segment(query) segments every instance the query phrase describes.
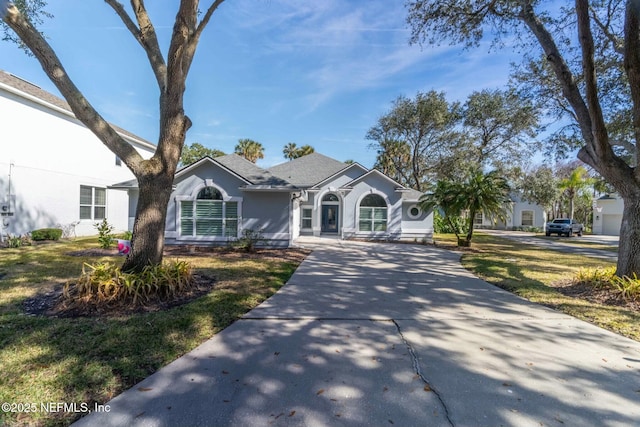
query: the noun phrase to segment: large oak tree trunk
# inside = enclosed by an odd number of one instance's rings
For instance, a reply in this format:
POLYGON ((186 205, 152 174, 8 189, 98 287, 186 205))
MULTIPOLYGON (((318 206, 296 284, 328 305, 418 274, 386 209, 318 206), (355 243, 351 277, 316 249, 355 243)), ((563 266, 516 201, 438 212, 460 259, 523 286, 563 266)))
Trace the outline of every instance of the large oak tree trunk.
POLYGON ((632 195, 627 195, 623 198, 624 204, 623 215, 620 232, 617 271, 617 276, 624 276, 633 277, 634 273, 640 272, 640 193, 636 193, 632 195))
POLYGON ((167 177, 151 175, 147 177, 138 178, 139 184, 139 194, 130 252, 127 257, 122 267, 122 271, 139 272, 147 265, 156 265, 161 263, 163 258, 164 238, 168 202, 170 198, 172 185, 172 176, 167 177))

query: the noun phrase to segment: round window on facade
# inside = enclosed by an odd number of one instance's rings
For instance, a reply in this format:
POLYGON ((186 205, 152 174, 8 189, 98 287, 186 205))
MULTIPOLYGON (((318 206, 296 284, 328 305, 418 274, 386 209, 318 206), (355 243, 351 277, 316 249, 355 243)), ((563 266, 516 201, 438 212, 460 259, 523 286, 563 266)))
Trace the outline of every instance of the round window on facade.
POLYGON ((422 210, 416 205, 411 205, 408 210, 408 214, 409 218, 414 219, 418 219, 422 214, 422 210))

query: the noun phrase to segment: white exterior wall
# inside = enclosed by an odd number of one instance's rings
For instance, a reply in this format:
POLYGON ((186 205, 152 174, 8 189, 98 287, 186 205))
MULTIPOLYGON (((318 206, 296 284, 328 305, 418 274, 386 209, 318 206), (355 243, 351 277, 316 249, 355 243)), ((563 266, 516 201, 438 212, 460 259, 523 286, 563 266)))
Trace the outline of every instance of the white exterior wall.
MULTIPOLYGON (((2 120, 2 142, 0 146, 0 202, 6 202, 9 194, 9 174, 11 174, 11 206, 14 216, 5 218, 5 233, 22 234, 40 228, 80 221, 76 228, 76 235, 92 235, 97 233, 94 227, 95 220, 79 220, 80 185, 105 188, 115 183, 132 179, 133 175, 126 166, 115 166, 116 156, 83 125, 79 121, 53 106, 39 104, 36 100, 30 100, 10 92, 10 88, 0 84, 0 116, 2 120)), ((128 218, 128 199, 126 191, 107 190, 107 220, 119 231, 129 229, 128 218)), ((152 155, 152 148, 142 145, 134 145, 146 159, 152 155)))
POLYGON ((611 198, 597 199, 593 214, 593 226, 592 230, 593 234, 619 235, 624 206, 623 199, 617 195, 611 195, 611 198))

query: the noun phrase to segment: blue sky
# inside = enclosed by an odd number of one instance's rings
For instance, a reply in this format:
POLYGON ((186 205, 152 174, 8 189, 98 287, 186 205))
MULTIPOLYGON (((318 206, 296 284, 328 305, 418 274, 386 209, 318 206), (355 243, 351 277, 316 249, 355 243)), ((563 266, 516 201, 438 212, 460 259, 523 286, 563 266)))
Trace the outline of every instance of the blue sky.
MULTIPOLYGON (((187 143, 196 142, 231 153, 239 138, 251 138, 265 145, 265 159, 258 162, 265 167, 284 162, 282 147, 289 142, 312 145, 317 151, 340 160, 353 159, 368 167, 375 163, 375 153, 364 136, 381 115, 389 111, 392 101, 401 95, 412 97, 419 91, 437 90, 446 92, 448 100, 463 100, 475 90, 504 87, 508 80, 510 55, 508 51, 490 52, 487 45, 467 51, 451 46, 430 47, 410 46, 403 2, 384 0, 353 1, 337 0, 308 1, 294 0, 227 0, 216 12, 203 35, 187 82, 186 111, 194 123, 187 135, 187 143)), ((158 89, 144 53, 113 11, 101 0, 50 1, 48 9, 55 17, 41 26, 72 78, 89 100, 106 119, 152 142, 156 142, 158 133, 158 89)), ((35 60, 10 43, 0 41, 0 68, 24 78, 53 93, 58 93, 35 60)), ((177 8, 157 5, 169 1, 147 3, 165 53, 177 8)))

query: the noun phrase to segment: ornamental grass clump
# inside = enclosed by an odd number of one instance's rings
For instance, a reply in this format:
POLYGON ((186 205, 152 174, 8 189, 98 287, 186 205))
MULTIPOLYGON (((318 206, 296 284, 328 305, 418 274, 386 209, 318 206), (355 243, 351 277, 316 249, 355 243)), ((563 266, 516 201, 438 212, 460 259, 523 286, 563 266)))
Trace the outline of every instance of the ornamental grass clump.
POLYGON ((67 283, 63 291, 63 297, 72 306, 76 304, 93 305, 112 305, 142 306, 151 302, 169 300, 190 289, 194 283, 193 273, 191 264, 185 261, 174 261, 168 263, 145 267, 140 273, 128 273, 121 271, 120 267, 110 263, 84 264, 82 273, 76 281, 67 283))
POLYGON ((582 283, 598 288, 607 289, 617 294, 626 301, 640 301, 640 280, 634 272, 633 277, 623 276, 617 276, 615 267, 604 268, 584 269, 579 271, 575 277, 575 282, 582 283))

